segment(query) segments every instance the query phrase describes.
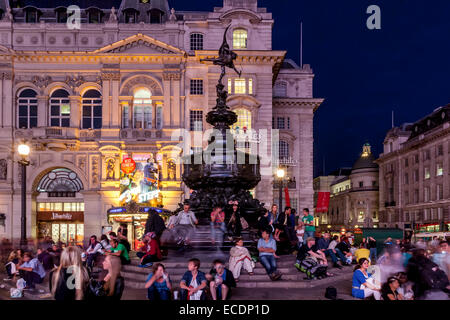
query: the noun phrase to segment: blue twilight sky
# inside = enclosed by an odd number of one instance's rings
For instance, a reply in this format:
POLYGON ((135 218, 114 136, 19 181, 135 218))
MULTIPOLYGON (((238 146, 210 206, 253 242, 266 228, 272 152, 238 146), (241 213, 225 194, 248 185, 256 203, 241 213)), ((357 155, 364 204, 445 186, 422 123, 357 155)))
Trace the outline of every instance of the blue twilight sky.
MULTIPOLYGON (((386 133, 391 126, 391 112, 395 111, 395 124, 414 122, 433 111, 437 107, 450 103, 450 0, 444 0, 273 0, 259 0, 259 6, 268 8, 275 21, 273 33, 273 49, 278 50, 288 50, 287 57, 299 63, 300 39, 300 21, 303 21, 304 39, 303 63, 311 65, 315 73, 314 96, 327 99, 315 114, 314 146, 315 176, 323 173, 324 158, 326 173, 343 166, 351 166, 358 156, 365 141, 370 143, 376 156, 382 151, 382 143, 386 133), (367 30, 366 21, 369 16, 366 12, 368 5, 378 4, 381 9, 381 30, 367 30)), ((169 0, 170 6, 180 10, 210 10, 223 4, 222 0, 169 0)))

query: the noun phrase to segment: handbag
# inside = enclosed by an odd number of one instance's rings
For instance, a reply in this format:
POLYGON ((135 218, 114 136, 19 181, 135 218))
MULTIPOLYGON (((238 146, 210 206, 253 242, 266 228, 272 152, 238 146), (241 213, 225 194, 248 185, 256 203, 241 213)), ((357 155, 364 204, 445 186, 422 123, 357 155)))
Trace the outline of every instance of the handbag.
POLYGON ((243 231, 244 230, 248 229, 249 227, 248 222, 244 219, 246 218, 241 217, 240 220, 243 231))
POLYGON ((94 297, 103 297, 107 296, 107 294, 104 288, 104 281, 99 281, 92 279, 89 282, 89 288, 90 294, 94 297))

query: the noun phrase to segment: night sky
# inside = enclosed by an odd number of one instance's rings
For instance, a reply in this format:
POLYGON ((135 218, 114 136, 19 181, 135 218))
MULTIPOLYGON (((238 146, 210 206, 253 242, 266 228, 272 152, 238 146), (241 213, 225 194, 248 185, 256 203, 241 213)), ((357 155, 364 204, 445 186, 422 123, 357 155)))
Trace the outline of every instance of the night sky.
MULTIPOLYGON (((382 150, 382 144, 386 133, 391 127, 391 113, 395 113, 395 125, 416 121, 430 113, 436 108, 450 103, 450 0, 369 0, 259 0, 259 6, 268 8, 275 21, 273 33, 273 50, 288 50, 287 56, 299 64, 300 48, 300 21, 303 21, 304 41, 303 64, 310 64, 315 73, 314 96, 327 99, 315 114, 315 148, 314 155, 315 165, 314 176, 323 174, 323 162, 325 158, 325 172, 328 173, 340 167, 351 166, 358 156, 365 142, 369 142, 376 157, 382 150), (366 21, 369 16, 366 12, 368 6, 375 4, 381 7, 381 30, 367 30, 366 21)), ((202 10, 210 11, 216 6, 222 6, 222 0, 169 0, 170 6, 180 10, 202 10)))

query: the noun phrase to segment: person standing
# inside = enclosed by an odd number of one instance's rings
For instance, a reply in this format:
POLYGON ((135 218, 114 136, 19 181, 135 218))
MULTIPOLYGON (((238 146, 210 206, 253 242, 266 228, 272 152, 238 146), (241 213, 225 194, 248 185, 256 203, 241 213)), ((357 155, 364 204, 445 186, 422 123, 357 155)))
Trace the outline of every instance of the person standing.
POLYGON ((377 255, 377 244, 376 240, 372 237, 368 237, 367 244, 368 242, 368 248, 370 252, 370 259, 372 264, 375 264, 378 258, 377 255))
POLYGON ((211 213, 211 220, 210 224, 211 228, 211 238, 212 244, 214 247, 216 240, 217 231, 219 231, 218 233, 219 247, 223 246, 222 245, 224 234, 226 233, 225 220, 225 214, 222 209, 221 207, 215 207, 211 213))
POLYGON ((304 243, 306 243, 306 239, 311 237, 315 237, 315 231, 314 218, 312 214, 311 215, 308 208, 304 208, 303 210, 303 214, 302 221, 305 226, 305 232, 304 239, 304 243))
POLYGON ((163 232, 166 228, 163 218, 159 215, 157 211, 153 209, 151 209, 150 211, 149 209, 149 214, 145 227, 145 234, 152 232, 156 235, 155 239, 159 242, 161 236, 163 232))
POLYGON ((440 269, 445 272, 450 281, 450 248, 447 240, 442 240, 439 245, 439 247, 437 251, 433 254, 432 261, 439 266, 440 269))
POLYGON ((277 265, 275 257, 276 253, 276 242, 274 238, 270 238, 270 230, 262 230, 262 238, 258 240, 257 248, 259 252, 259 258, 261 263, 264 267, 267 273, 272 281, 279 280, 282 275, 277 269, 277 265))
POLYGON ((230 219, 227 226, 229 236, 228 236, 231 241, 233 237, 233 236, 238 237, 241 235, 242 228, 241 219, 241 214, 238 202, 236 201, 232 201, 231 204, 232 204, 231 215, 230 219))

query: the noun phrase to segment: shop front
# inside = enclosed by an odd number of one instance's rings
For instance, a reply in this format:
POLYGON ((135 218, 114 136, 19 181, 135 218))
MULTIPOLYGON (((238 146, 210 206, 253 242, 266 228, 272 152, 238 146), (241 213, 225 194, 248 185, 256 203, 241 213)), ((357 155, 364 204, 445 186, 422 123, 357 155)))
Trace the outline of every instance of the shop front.
POLYGON ((61 242, 70 245, 82 245, 84 237, 84 203, 74 202, 46 202, 38 203, 37 220, 38 239, 50 239, 54 242, 61 242))
POLYGON ((148 213, 150 210, 154 210, 166 221, 172 212, 165 209, 154 207, 144 207, 132 204, 125 207, 112 208, 108 210, 108 222, 112 227, 113 230, 117 230, 121 226, 123 226, 127 232, 128 241, 132 244, 132 248, 135 250, 139 248, 142 244, 141 240, 145 231, 145 225, 148 217, 148 213))
POLYGON ((40 178, 35 190, 34 200, 36 204, 36 230, 38 240, 51 240, 54 242, 61 242, 70 245, 82 245, 84 238, 84 211, 85 207, 82 194, 80 192, 83 188, 83 184, 75 172, 66 168, 55 168, 43 173, 40 178))

